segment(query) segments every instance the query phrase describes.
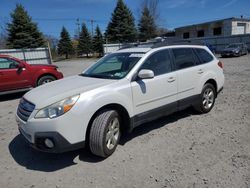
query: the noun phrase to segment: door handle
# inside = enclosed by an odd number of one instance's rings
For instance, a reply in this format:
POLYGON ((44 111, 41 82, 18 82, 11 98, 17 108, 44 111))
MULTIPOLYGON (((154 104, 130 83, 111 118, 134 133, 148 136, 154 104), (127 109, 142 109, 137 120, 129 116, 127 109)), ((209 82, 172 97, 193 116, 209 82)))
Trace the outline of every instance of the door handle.
POLYGON ((168 82, 170 83, 175 81, 176 79, 174 77, 170 77, 169 79, 168 77, 168 82))
POLYGON ((201 69, 199 69, 198 72, 198 74, 201 74, 205 72, 201 69))

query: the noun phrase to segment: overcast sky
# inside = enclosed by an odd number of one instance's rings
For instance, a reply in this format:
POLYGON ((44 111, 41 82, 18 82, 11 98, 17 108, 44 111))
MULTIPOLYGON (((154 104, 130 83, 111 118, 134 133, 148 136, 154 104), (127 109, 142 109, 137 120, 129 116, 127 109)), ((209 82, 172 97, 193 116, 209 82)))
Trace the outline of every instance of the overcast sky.
MULTIPOLYGON (((55 36, 59 36, 63 24, 67 29, 73 37, 77 27, 76 23, 76 19, 79 18, 81 23, 84 21, 88 26, 91 32, 91 27, 90 20, 94 19, 94 27, 98 24, 104 32, 110 19, 116 4, 116 0, 37 0, 1 0, 0 11, 0 30, 4 25, 4 23, 10 22, 10 13, 15 7, 16 3, 20 3, 24 5, 29 14, 38 25, 40 29, 43 33, 55 36)), ((159 8, 160 14, 159 26, 170 29, 191 24, 231 17, 240 17, 240 15, 250 18, 250 0, 160 0, 160 4, 159 8)), ((140 14, 139 9, 141 0, 124 0, 125 2, 132 11, 137 22, 140 14)))

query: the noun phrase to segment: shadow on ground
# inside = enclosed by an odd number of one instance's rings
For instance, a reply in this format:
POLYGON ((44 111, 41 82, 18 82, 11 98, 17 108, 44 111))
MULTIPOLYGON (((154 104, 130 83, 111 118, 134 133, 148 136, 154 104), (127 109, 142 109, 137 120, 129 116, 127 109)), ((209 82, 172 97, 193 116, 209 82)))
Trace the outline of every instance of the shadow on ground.
POLYGON ((74 162, 75 158, 79 157, 79 160, 91 163, 101 162, 104 159, 102 158, 91 155, 91 153, 86 149, 78 150, 59 154, 45 153, 37 151, 30 147, 24 139, 22 135, 19 134, 10 142, 9 146, 9 150, 11 154, 14 159, 18 164, 27 168, 27 169, 48 172, 50 172, 62 169, 70 166, 78 164, 74 162))
MULTIPOLYGON (((106 159, 95 156, 90 153, 88 149, 83 149, 64 153, 60 154, 53 154, 40 152, 35 150, 28 146, 22 135, 18 135, 9 143, 9 150, 11 154, 14 159, 18 164, 27 168, 27 169, 39 171, 50 172, 59 170, 77 164, 73 161, 78 157, 80 161, 91 163, 97 163, 102 161, 106 159)), ((187 109, 187 110, 172 114, 172 115, 144 124, 134 129, 134 131, 130 134, 124 135, 120 142, 121 145, 125 145, 125 143, 141 135, 146 134, 152 130, 162 128, 160 127, 166 126, 170 123, 178 121, 178 120, 195 114, 193 110, 187 109)))
POLYGON ((192 108, 188 108, 188 109, 182 111, 176 112, 168 116, 165 116, 156 120, 146 123, 135 128, 132 133, 126 135, 121 138, 120 143, 122 145, 124 145, 129 141, 139 136, 149 133, 150 131, 158 129, 164 126, 168 126, 168 124, 178 121, 180 119, 185 118, 192 115, 197 115, 197 111, 196 113, 192 108))
POLYGON ((19 92, 21 93, 8 94, 4 95, 0 95, 0 102, 3 102, 13 100, 19 99, 27 92, 19 92))

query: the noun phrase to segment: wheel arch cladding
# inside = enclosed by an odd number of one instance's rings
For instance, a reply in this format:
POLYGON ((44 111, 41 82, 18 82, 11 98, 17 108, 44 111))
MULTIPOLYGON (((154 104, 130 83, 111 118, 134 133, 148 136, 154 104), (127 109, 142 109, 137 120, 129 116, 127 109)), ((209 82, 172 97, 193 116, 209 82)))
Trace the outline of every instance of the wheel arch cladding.
POLYGON ((91 126, 94 120, 97 115, 98 114, 103 111, 108 109, 109 110, 116 110, 118 113, 121 119, 121 129, 122 133, 123 133, 127 132, 130 128, 131 124, 130 121, 130 117, 128 112, 125 107, 119 104, 114 103, 112 104, 108 104, 98 109, 92 116, 88 124, 88 125, 85 137, 87 139, 85 139, 87 143, 86 145, 88 145, 89 139, 89 137, 91 126))
POLYGON ((54 75, 50 73, 46 73, 39 75, 36 81, 36 86, 38 84, 39 80, 43 77, 47 76, 51 76, 56 79, 54 80, 57 80, 57 77, 54 75))
POLYGON ((215 90, 216 98, 217 96, 218 89, 217 91, 218 87, 217 89, 217 84, 215 80, 214 79, 210 79, 206 81, 204 85, 208 83, 212 84, 214 86, 215 90))

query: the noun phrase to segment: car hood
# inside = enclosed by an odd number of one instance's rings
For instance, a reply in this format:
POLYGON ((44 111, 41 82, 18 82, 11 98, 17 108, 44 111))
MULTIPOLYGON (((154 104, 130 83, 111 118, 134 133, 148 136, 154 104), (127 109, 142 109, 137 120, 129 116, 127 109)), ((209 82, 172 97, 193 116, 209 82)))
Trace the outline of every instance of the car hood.
POLYGON ((64 79, 55 81, 35 88, 24 95, 24 98, 29 101, 35 104, 35 109, 40 109, 71 96, 72 96, 85 92, 101 87, 108 85, 114 82, 117 82, 117 80, 104 79, 94 78, 79 76, 71 76, 73 77, 68 77, 64 79))

